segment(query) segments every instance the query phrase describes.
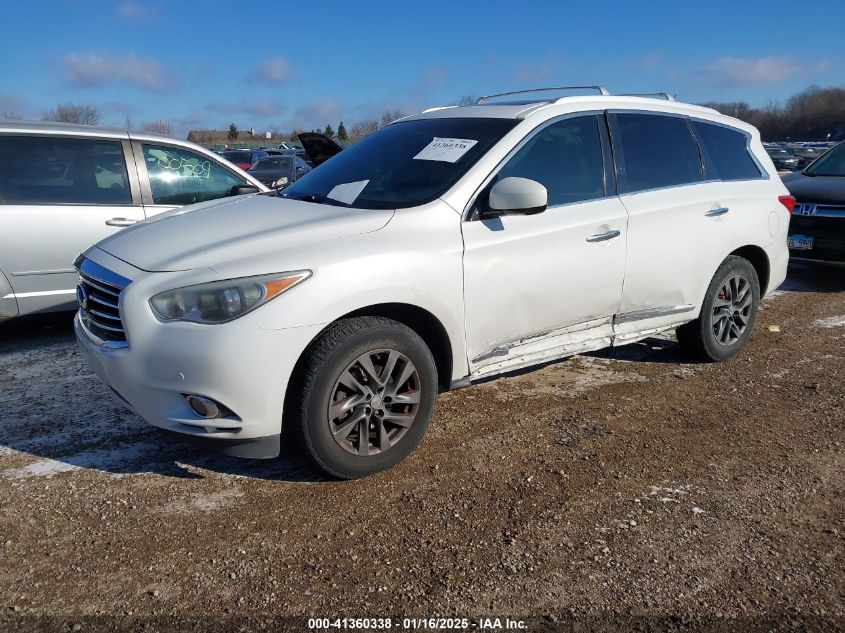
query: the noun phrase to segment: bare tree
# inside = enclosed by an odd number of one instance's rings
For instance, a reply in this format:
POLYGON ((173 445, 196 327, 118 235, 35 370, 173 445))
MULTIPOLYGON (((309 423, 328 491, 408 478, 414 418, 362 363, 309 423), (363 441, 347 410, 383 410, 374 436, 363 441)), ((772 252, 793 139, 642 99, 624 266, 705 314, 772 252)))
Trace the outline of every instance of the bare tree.
POLYGON ((366 119, 352 124, 350 127, 349 136, 351 140, 359 140, 378 130, 380 126, 379 119, 366 119))
POLYGON ((172 136, 172 122, 165 120, 159 120, 157 121, 147 122, 142 125, 142 129, 148 132, 172 136))
POLYGON ((405 117, 405 113, 397 108, 393 108, 395 109, 385 111, 382 115, 380 121, 380 126, 382 127, 391 123, 396 120, 405 117))
POLYGON ((460 97, 456 102, 455 105, 462 106, 466 106, 475 105, 478 99, 474 94, 469 94, 460 97))
POLYGON ((43 113, 41 119, 45 121, 53 121, 89 125, 96 125, 100 122, 101 116, 97 108, 91 105, 67 103, 60 105, 53 109, 43 113))

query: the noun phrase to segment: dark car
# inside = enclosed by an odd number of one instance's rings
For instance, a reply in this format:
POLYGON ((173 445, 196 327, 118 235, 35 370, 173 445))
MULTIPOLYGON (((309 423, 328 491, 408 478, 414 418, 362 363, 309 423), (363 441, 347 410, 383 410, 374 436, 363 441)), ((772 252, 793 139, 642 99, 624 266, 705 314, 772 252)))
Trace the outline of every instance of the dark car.
POLYGON ((302 145, 305 152, 312 167, 316 168, 330 158, 344 149, 336 142, 323 134, 315 132, 304 132, 296 135, 302 145))
POLYGON ((260 159, 251 166, 248 173, 272 189, 280 189, 290 184, 312 169, 298 156, 283 156, 271 156, 260 159))
POLYGON ((845 141, 821 156, 801 172, 785 175, 782 180, 797 201, 791 216, 788 239, 789 254, 795 259, 845 265, 845 141))
POLYGON ((266 158, 268 155, 267 151, 261 150, 237 149, 239 150, 229 150, 223 151, 221 155, 227 160, 244 170, 248 170, 253 163, 262 158, 266 158))
POLYGON ((799 168, 803 168, 807 166, 824 153, 825 150, 813 147, 796 147, 791 149, 793 153, 799 160, 799 168))
POLYGON ((771 147, 767 147, 766 151, 771 158, 775 166, 779 170, 784 170, 793 171, 799 168, 799 158, 794 155, 792 151, 786 148, 771 147))

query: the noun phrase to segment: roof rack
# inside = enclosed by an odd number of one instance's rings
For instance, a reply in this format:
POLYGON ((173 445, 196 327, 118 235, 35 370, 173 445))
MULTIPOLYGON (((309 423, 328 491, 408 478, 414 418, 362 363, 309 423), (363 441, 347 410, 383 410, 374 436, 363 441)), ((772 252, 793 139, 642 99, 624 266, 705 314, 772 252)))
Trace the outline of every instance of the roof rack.
MULTIPOLYGON (((483 96, 476 101, 477 105, 488 103, 489 100, 532 93, 571 90, 592 90, 601 95, 607 96, 611 94, 605 87, 596 85, 597 86, 567 86, 543 88, 515 91, 483 96)), ((557 99, 544 99, 537 102, 544 102, 553 101, 557 99)))
POLYGON ((651 98, 664 99, 668 101, 675 101, 675 97, 671 94, 664 92, 657 92, 653 93, 623 93, 618 96, 627 96, 636 97, 651 98))

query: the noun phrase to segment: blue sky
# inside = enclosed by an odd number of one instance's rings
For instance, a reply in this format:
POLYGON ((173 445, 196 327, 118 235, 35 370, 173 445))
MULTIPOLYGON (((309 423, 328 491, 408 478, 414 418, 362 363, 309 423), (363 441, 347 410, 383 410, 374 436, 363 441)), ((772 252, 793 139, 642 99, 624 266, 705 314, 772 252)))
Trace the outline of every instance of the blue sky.
POLYGON ((192 128, 237 126, 259 130, 321 127, 380 115, 386 109, 414 110, 455 101, 458 97, 546 85, 602 83, 615 92, 668 91, 689 102, 744 100, 754 105, 781 100, 811 84, 845 86, 845 2, 820 0, 809 5, 799 2, 650 2, 633 0, 574 3, 488 0, 484 2, 418 2, 289 0, 285 2, 167 2, 155 0, 58 0, 52 1, 5 2, 0 54, 0 112, 38 119, 43 111, 65 102, 95 104, 103 114, 103 123, 123 125, 128 115, 134 125, 160 119, 172 121, 180 136, 192 128))

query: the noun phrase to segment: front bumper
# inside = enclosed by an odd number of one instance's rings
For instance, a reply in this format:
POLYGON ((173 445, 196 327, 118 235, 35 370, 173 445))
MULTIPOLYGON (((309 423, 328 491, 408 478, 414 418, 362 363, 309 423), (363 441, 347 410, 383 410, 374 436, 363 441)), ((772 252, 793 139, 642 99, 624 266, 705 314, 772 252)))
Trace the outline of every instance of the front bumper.
POLYGON ((203 445, 233 455, 248 457, 273 457, 278 454, 284 401, 287 385, 299 356, 319 330, 318 326, 266 331, 246 317, 220 325, 158 322, 147 308, 125 318, 130 345, 123 348, 102 347, 89 335, 78 314, 75 319, 76 337, 90 367, 120 400, 152 425, 181 435, 203 445), (203 418, 193 411, 184 398, 189 394, 204 396, 225 405, 234 415, 212 419, 203 418))

